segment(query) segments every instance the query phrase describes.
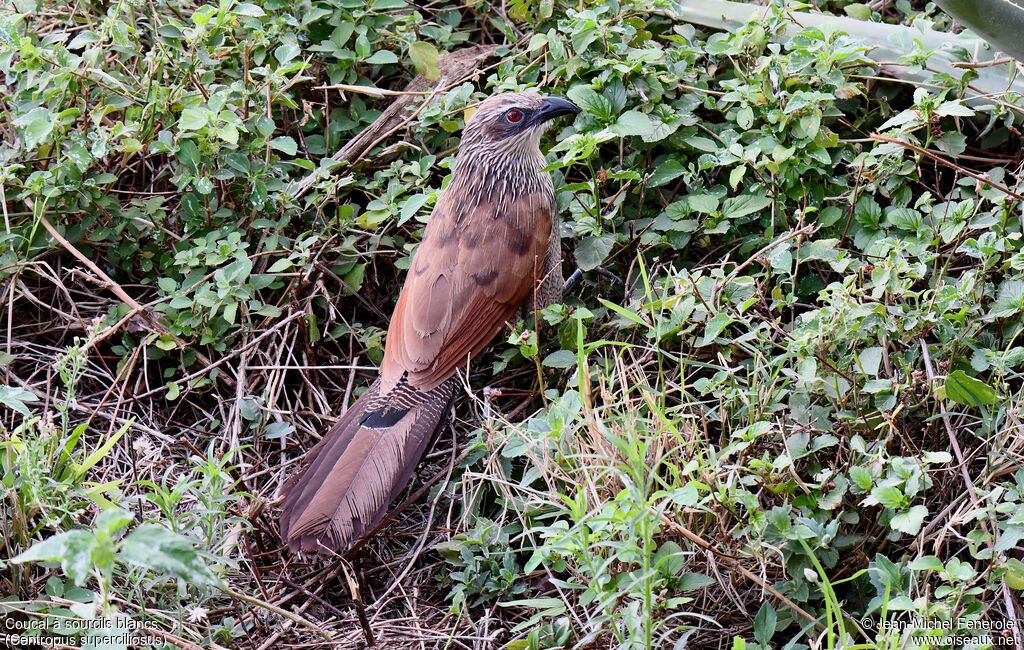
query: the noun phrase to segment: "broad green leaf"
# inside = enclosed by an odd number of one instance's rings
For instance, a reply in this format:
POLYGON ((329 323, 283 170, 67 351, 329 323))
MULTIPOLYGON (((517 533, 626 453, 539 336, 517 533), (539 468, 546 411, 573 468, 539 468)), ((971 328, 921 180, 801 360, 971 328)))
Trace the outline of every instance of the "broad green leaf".
POLYGON ((726 328, 730 324, 734 321, 733 317, 724 312, 719 312, 707 322, 702 340, 699 344, 701 346, 706 346, 712 343, 726 328))
POLYGON ((209 118, 209 110, 203 107, 188 107, 183 110, 178 124, 179 128, 188 131, 196 131, 206 126, 209 118))
POLYGON ((928 555, 917 558, 907 566, 911 571, 942 571, 944 568, 942 561, 937 557, 933 555, 928 555))
POLYGON ((92 563, 92 556, 96 542, 94 535, 90 531, 80 530, 72 530, 54 535, 34 544, 26 550, 8 561, 17 564, 32 562, 44 562, 60 565, 65 574, 77 585, 81 586, 89 576, 92 563))
POLYGON ((599 267, 611 251, 615 241, 615 236, 610 234, 586 237, 577 244, 575 251, 575 258, 580 269, 584 271, 589 271, 599 267))
POLYGON ((901 509, 906 505, 907 499, 899 488, 892 486, 879 486, 872 490, 871 495, 876 501, 885 507, 895 509, 901 509))
POLYGON ((775 610, 769 602, 765 601, 760 608, 755 618, 754 625, 754 634, 755 638, 762 647, 768 647, 768 643, 775 633, 777 622, 777 615, 775 610))
POLYGON ((747 194, 738 196, 726 199, 722 206, 722 213, 728 218, 733 219, 743 217, 761 210, 771 205, 773 200, 766 196, 747 194))
POLYGON ((27 405, 28 403, 35 402, 39 399, 34 393, 20 388, 8 386, 0 386, 0 404, 13 410, 25 417, 29 417, 31 413, 27 405))
POLYGON ((870 376, 877 376, 883 357, 883 351, 881 347, 875 346, 862 350, 858 356, 860 371, 870 376))
POLYGON ((52 112, 46 108, 38 107, 14 119, 14 126, 20 128, 24 142, 25 150, 34 150, 47 139, 54 127, 55 118, 52 112))
POLYGON ((909 535, 913 536, 918 534, 928 513, 927 507, 920 505, 915 505, 907 511, 893 516, 889 523, 891 528, 909 535))
POLYGON ((364 60, 365 63, 375 65, 393 64, 399 61, 398 57, 395 53, 388 50, 378 50, 372 55, 364 60))
POLYGON ((964 405, 977 407, 991 405, 997 403, 997 395, 993 389, 983 382, 967 375, 960 369, 947 376, 944 385, 946 397, 953 402, 964 405))
POLYGON ((689 591, 699 589, 716 583, 714 579, 704 574, 691 572, 681 575, 679 581, 679 591, 689 591))
POLYGON ((578 85, 569 89, 566 93, 568 97, 572 101, 584 111, 593 115, 603 120, 610 120, 612 117, 612 105, 608 100, 599 94, 589 86, 583 85, 578 85))
POLYGON ((280 136, 271 140, 269 144, 271 148, 289 155, 295 155, 297 151, 297 144, 293 138, 289 136, 280 136))
POLYGON ((648 137, 654 134, 655 130, 654 125, 649 117, 643 113, 635 110, 630 110, 619 116, 615 124, 611 125, 609 129, 618 135, 624 137, 633 136, 648 137))
POLYGON ((440 71, 438 67, 438 63, 440 55, 437 49, 433 44, 423 41, 416 41, 409 48, 409 57, 417 71, 429 80, 438 80, 440 77, 440 71))
POLYGON ((120 556, 125 562, 150 569, 157 573, 179 579, 189 584, 219 586, 221 582, 220 578, 207 567, 201 556, 195 549, 192 540, 154 524, 142 524, 123 540, 120 546, 120 556))
POLYGON ((240 3, 233 8, 232 12, 238 15, 249 17, 262 17, 266 15, 264 11, 260 6, 250 3, 240 3))
POLYGON ((274 51, 274 58, 282 65, 286 64, 299 55, 301 51, 298 45, 294 42, 287 42, 277 47, 274 51))
POLYGON ((577 357, 575 353, 567 350, 559 350, 548 355, 543 359, 542 364, 547 367, 560 368, 569 368, 575 366, 577 362, 577 357))

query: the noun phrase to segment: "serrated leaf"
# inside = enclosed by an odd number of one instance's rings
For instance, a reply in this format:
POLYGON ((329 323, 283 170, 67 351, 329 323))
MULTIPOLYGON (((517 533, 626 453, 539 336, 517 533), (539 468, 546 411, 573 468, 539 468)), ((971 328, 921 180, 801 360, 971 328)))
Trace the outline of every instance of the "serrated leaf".
POLYGON ((907 500, 903 493, 896 486, 880 486, 875 488, 871 491, 871 495, 877 502, 885 507, 895 509, 899 509, 905 506, 907 500))
POLYGON ((584 111, 593 115, 603 120, 610 120, 613 116, 611 103, 589 86, 582 85, 578 85, 569 89, 565 95, 584 111))

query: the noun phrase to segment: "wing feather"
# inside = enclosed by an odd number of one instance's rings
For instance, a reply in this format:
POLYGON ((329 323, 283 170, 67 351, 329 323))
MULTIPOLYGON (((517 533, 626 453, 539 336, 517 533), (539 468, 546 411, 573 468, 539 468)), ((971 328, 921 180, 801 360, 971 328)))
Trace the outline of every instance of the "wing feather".
POLYGON ((422 390, 430 390, 443 382, 487 345, 514 314, 540 278, 550 238, 553 208, 551 197, 539 192, 527 194, 519 199, 501 204, 490 202, 473 203, 460 201, 458 192, 444 194, 435 209, 390 322, 382 372, 385 385, 395 384, 405 372, 411 384, 422 390))

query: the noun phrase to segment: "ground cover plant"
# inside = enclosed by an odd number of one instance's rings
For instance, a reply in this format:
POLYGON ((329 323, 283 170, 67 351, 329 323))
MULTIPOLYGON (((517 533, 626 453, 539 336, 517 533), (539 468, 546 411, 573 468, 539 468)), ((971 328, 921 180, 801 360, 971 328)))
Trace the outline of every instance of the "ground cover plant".
POLYGON ((765 2, 753 20, 725 30, 690 23, 671 2, 514 0, 505 3, 324 0, 237 2, 16 0, 0 9, 0 367, 0 620, 77 647, 124 648, 98 632, 132 630, 167 648, 385 647, 390 648, 799 648, 1020 647, 1022 634, 1006 623, 1019 617, 1024 507, 1020 414, 1023 288, 1020 97, 974 93, 977 49, 958 46, 955 23, 930 2, 765 2), (513 325, 471 369, 455 410, 388 528, 348 558, 294 558, 277 538, 275 497, 295 462, 374 375, 390 310, 431 208, 450 175, 460 128, 476 103, 490 93, 528 88, 570 97, 584 112, 551 132, 546 147, 558 194, 566 275, 574 280, 562 303, 513 325), (882 61, 835 24, 795 25, 795 10, 949 32, 955 66, 938 75, 927 70, 934 52, 910 41, 899 60, 882 61), (336 156, 397 100, 409 107, 357 151, 336 156), (470 71, 448 76, 445 54, 484 45, 470 71))

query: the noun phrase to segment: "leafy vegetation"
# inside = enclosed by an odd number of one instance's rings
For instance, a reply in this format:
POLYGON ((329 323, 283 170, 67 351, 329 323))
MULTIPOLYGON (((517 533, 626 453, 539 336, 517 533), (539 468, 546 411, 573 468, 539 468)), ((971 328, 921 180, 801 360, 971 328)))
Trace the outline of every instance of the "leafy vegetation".
POLYGON ((83 621, 95 619, 107 630, 146 628, 169 648, 315 645, 403 647, 848 648, 1012 645, 1023 577, 1024 491, 1020 427, 1024 261, 1021 215, 1021 107, 1017 94, 978 95, 973 46, 936 51, 910 42, 898 60, 877 61, 870 46, 830 17, 951 32, 955 24, 929 2, 771 2, 729 30, 689 20, 684 2, 514 0, 506 4, 348 0, 72 3, 19 0, 0 10, 0 165, 3 406, 0 422, 0 611, 5 620, 43 621, 30 632, 110 649, 83 621), (363 386, 382 355, 387 316, 432 206, 450 176, 460 129, 476 102, 490 93, 525 89, 567 95, 584 111, 552 131, 548 158, 558 191, 566 274, 576 281, 563 303, 516 324, 480 360, 399 516, 350 559, 293 559, 277 539, 273 499, 294 462, 363 386), (412 97, 409 110, 366 151, 344 160, 333 155, 373 124, 391 102, 412 97), (494 45, 493 56, 470 73, 451 81, 441 74, 444 55, 474 44, 494 45), (443 84, 437 92, 396 96, 416 74, 443 84), (823 12, 826 19, 808 26, 793 11, 823 12))

